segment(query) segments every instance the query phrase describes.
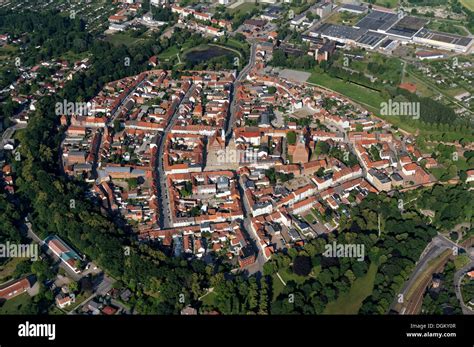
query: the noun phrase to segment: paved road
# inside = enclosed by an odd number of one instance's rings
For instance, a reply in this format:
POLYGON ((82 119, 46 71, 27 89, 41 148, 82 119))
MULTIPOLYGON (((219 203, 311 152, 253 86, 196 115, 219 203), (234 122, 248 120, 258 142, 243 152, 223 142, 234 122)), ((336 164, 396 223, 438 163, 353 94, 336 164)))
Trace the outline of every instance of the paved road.
POLYGON ((164 171, 163 161, 163 157, 165 148, 164 148, 166 136, 173 126, 178 118, 180 105, 184 102, 188 100, 194 89, 196 85, 191 85, 188 91, 180 101, 180 102, 177 106, 175 111, 168 123, 159 141, 158 150, 157 156, 158 154, 157 168, 159 184, 158 185, 158 190, 159 200, 161 204, 160 223, 160 228, 171 228, 171 223, 170 200, 166 183, 166 175, 164 171))
POLYGON ((456 272, 454 276, 454 284, 456 296, 458 299, 460 303, 462 310, 463 314, 469 315, 473 315, 474 311, 472 310, 466 305, 462 296, 461 289, 461 282, 466 273, 470 271, 474 268, 474 262, 472 259, 471 262, 456 272))
MULTIPOLYGON (((463 248, 453 242, 442 235, 439 234, 432 239, 420 256, 420 258, 415 267, 415 268, 409 278, 405 283, 400 292, 405 299, 410 289, 415 283, 420 274, 422 274, 424 270, 425 272, 429 262, 437 257, 441 254, 447 249, 452 250, 454 246, 458 247, 459 249, 463 248)), ((404 303, 400 312, 402 314, 406 314, 410 313, 407 309, 408 303, 404 303)), ((398 294, 394 299, 391 308, 394 309, 398 304, 398 294)))
POLYGON ((234 83, 232 96, 231 94, 232 99, 229 111, 230 111, 230 115, 227 122, 226 135, 227 143, 230 139, 232 134, 232 130, 235 122, 236 106, 236 99, 233 94, 242 81, 246 79, 250 71, 253 67, 255 63, 256 55, 256 50, 257 44, 252 42, 250 52, 250 58, 248 64, 241 70, 234 83))
POLYGON ((3 147, 3 142, 11 139, 13 136, 16 130, 22 129, 26 128, 27 124, 17 123, 6 129, 4 131, 2 134, 2 145, 3 147))
POLYGON ((261 272, 263 275, 263 266, 267 260, 265 259, 264 255, 264 251, 262 246, 259 241, 257 234, 252 230, 251 226, 251 222, 250 207, 247 202, 244 196, 244 187, 241 176, 239 178, 239 182, 238 186, 240 193, 242 197, 242 203, 244 215, 244 227, 247 232, 252 240, 257 251, 257 258, 255 263, 250 266, 246 267, 245 269, 250 275, 256 273, 261 272))
MULTIPOLYGON (((415 284, 416 280, 421 273, 426 270, 427 265, 430 260, 434 259, 447 249, 451 249, 452 248, 451 244, 439 236, 435 236, 422 253, 419 260, 416 265, 414 270, 409 278, 405 283, 400 292, 403 296, 403 298, 407 298, 407 294, 411 287, 415 284)), ((392 305, 392 309, 398 306, 398 294, 394 299, 392 305)), ((406 314, 406 303, 402 303, 403 306, 399 314, 406 314)))
POLYGON ((112 112, 111 116, 108 122, 108 124, 113 125, 114 122, 116 118, 120 115, 122 108, 130 99, 130 95, 132 95, 135 90, 140 87, 145 83, 146 79, 146 77, 144 80, 139 83, 129 91, 127 95, 123 98, 120 104, 119 104, 114 112, 112 112))

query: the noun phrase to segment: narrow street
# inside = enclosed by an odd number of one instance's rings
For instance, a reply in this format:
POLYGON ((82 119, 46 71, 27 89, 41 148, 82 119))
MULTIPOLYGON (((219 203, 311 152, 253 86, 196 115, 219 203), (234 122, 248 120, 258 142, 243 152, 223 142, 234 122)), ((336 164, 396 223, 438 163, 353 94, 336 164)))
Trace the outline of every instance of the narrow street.
POLYGON ((171 227, 170 197, 168 195, 168 191, 166 181, 166 175, 164 171, 163 157, 165 148, 164 148, 166 137, 169 132, 174 125, 178 117, 180 105, 187 100, 192 93, 196 85, 191 85, 188 91, 179 102, 159 141, 157 156, 158 154, 157 168, 159 184, 158 185, 159 200, 161 204, 160 223, 160 227, 164 229, 171 227))

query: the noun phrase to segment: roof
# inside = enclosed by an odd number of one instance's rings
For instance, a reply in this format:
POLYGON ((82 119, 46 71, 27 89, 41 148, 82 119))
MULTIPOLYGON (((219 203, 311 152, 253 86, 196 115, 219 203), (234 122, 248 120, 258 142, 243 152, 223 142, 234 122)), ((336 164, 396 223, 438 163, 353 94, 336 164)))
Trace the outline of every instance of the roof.
POLYGON ((360 38, 367 30, 341 25, 335 24, 325 23, 312 31, 315 33, 331 37, 343 39, 347 39, 356 40, 360 38))
POLYGON ((357 41, 358 43, 369 46, 374 47, 379 44, 382 40, 386 38, 386 35, 380 33, 372 32, 367 32, 361 36, 357 41))
POLYGON ((400 20, 391 28, 386 32, 389 34, 405 37, 412 37, 421 29, 428 23, 428 20, 422 18, 410 16, 406 16, 400 20))
POLYGON ((387 183, 391 181, 388 177, 387 175, 382 172, 372 169, 370 169, 369 172, 372 176, 376 178, 381 182, 383 183, 387 183))
POLYGON ((24 278, 19 280, 15 281, 8 282, 4 284, 1 285, 0 294, 0 298, 4 298, 7 299, 14 296, 14 295, 19 294, 30 287, 30 283, 28 279, 24 278))
POLYGON ((356 27, 364 29, 377 31, 378 30, 386 30, 391 27, 395 23, 396 23, 398 19, 398 15, 394 13, 383 12, 375 10, 368 14, 358 22, 355 26, 356 27))
POLYGON ((359 5, 349 4, 345 4, 341 6, 341 9, 346 9, 356 11, 365 12, 367 9, 367 7, 359 5))
POLYGON ((434 41, 456 45, 463 46, 469 46, 473 40, 470 38, 457 35, 438 32, 432 31, 424 28, 418 32, 415 36, 416 37, 434 41))

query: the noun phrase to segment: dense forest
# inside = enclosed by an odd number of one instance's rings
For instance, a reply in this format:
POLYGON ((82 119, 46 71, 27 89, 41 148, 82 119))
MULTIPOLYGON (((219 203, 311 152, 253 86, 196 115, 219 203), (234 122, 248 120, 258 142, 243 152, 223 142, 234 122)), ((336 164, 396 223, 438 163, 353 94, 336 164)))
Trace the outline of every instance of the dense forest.
POLYGON ((25 53, 21 55, 22 65, 30 66, 40 61, 44 61, 53 57, 59 57, 64 53, 70 51, 74 53, 81 53, 87 51, 90 47, 93 41, 93 37, 85 30, 85 22, 79 18, 73 19, 69 17, 60 15, 59 11, 54 11, 44 12, 40 15, 32 11, 25 11, 18 13, 4 10, 0 10, 0 32, 8 32, 12 39, 21 39, 25 53), (28 34, 34 32, 34 35, 28 34))

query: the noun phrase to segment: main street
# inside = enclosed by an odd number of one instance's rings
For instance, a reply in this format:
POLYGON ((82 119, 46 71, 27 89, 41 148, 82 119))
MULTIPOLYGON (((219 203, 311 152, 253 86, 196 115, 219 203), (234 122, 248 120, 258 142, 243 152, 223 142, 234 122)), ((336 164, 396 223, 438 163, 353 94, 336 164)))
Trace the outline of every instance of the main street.
MULTIPOLYGON (((257 255, 256 262, 250 266, 245 269, 249 275, 259 272, 263 274, 263 266, 267 260, 265 259, 263 246, 262 246, 256 233, 251 227, 251 222, 250 207, 247 202, 248 201, 244 198, 242 200, 242 206, 244 214, 244 227, 251 239, 258 252, 257 255)), ((239 179, 238 186, 241 197, 245 197, 244 192, 244 187, 241 176, 239 179)))
POLYGON ((232 131, 235 121, 236 107, 237 107, 236 103, 236 99, 234 93, 235 91, 242 81, 244 81, 253 67, 255 63, 256 55, 256 48, 257 44, 252 42, 250 52, 250 56, 248 64, 241 70, 234 83, 231 98, 232 98, 229 110, 230 114, 227 121, 226 136, 227 142, 229 141, 232 135, 232 131))
POLYGON ((163 157, 164 155, 164 148, 166 137, 174 125, 178 117, 180 105, 188 100, 194 89, 196 85, 191 85, 188 91, 183 97, 180 101, 175 110, 172 116, 164 130, 159 142, 157 156, 158 154, 157 167, 159 184, 158 185, 158 191, 161 211, 160 212, 160 224, 161 228, 168 228, 172 227, 171 222, 170 198, 168 192, 166 181, 166 175, 164 171, 163 157))

